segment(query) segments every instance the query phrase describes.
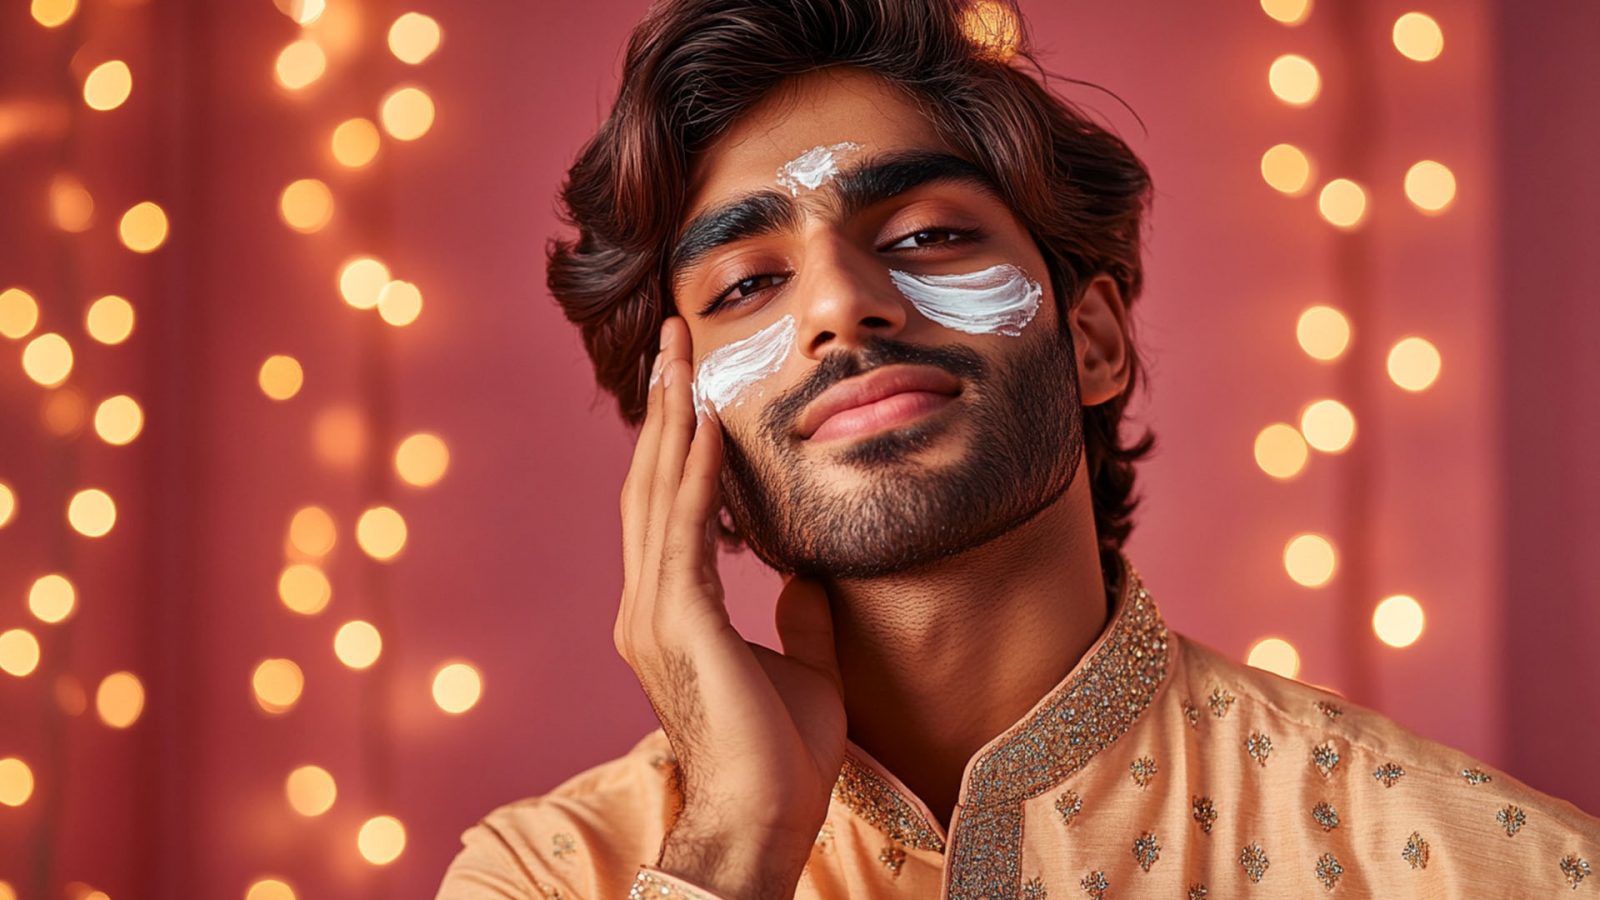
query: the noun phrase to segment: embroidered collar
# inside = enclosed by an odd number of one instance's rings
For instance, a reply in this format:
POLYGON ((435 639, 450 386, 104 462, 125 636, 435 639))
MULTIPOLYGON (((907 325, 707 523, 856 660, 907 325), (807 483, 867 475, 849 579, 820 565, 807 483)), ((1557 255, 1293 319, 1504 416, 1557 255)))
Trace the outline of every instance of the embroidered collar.
MULTIPOLYGON (((1016 723, 984 746, 967 764, 954 843, 959 857, 980 856, 989 840, 976 833, 1015 819, 1019 828, 1021 803, 1052 788, 1128 731, 1153 698, 1168 673, 1169 637, 1165 622, 1127 555, 1119 553, 1124 575, 1107 626, 1069 674, 1016 723)), ((946 852, 944 833, 925 805, 857 745, 850 741, 832 796, 893 840, 911 848, 946 852)))

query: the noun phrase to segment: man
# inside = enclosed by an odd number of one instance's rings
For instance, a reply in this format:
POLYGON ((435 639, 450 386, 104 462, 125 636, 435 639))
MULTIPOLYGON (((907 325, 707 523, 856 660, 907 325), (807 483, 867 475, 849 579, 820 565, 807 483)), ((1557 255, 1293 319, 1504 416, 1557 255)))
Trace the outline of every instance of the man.
POLYGON ((572 170, 562 196, 579 238, 552 245, 549 282, 629 422, 643 422, 623 492, 624 592, 613 635, 664 725, 628 752, 539 796, 498 808, 467 831, 439 897, 1070 897, 1541 896, 1583 887, 1600 855, 1600 820, 1338 696, 1236 663, 1169 630, 1122 546, 1131 528, 1133 468, 1152 438, 1124 446, 1118 425, 1139 371, 1128 310, 1143 284, 1138 241, 1151 181, 1132 151, 1023 73, 1020 20, 1009 7, 930 0, 681 0, 656 5, 632 37, 617 106, 572 170), (743 640, 729 623, 714 562, 718 536, 786 575, 775 609, 783 654, 743 640))

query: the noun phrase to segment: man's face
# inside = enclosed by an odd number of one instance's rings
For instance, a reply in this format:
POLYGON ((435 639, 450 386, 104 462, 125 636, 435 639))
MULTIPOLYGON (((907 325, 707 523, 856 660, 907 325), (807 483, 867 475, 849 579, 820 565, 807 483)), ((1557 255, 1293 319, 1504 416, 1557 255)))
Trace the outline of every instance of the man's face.
POLYGON ((1084 444, 1072 334, 1059 322, 1045 265, 1029 233, 976 168, 962 162, 910 102, 884 81, 856 70, 834 69, 796 79, 752 110, 698 158, 674 263, 674 297, 692 338, 697 401, 718 407, 725 433, 724 500, 757 556, 778 571, 833 578, 872 578, 903 572, 978 546, 1022 524, 1064 494, 1078 468, 1084 444), (887 398, 827 415, 843 392, 869 388, 887 398))

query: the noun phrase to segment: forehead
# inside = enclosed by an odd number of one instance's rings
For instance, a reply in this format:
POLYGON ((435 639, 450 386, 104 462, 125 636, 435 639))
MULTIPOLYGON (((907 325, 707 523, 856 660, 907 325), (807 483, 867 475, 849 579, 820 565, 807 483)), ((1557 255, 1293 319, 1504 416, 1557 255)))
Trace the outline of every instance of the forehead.
POLYGON ((690 179, 689 201, 684 222, 712 205, 752 191, 775 188, 779 168, 815 147, 849 142, 861 145, 864 155, 906 149, 933 149, 954 152, 905 93, 878 76, 858 69, 833 68, 791 78, 753 107, 696 158, 690 179))

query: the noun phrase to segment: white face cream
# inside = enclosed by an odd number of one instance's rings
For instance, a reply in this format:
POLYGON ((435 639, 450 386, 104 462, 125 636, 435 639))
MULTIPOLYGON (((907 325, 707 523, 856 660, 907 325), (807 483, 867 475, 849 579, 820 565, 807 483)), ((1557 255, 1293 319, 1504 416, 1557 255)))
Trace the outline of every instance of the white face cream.
POLYGON ((991 333, 1020 337, 1022 328, 1037 314, 1043 287, 1015 265, 1001 264, 977 272, 951 275, 921 275, 890 269, 891 280, 924 316, 946 327, 972 334, 991 333))
POLYGON ((847 141, 830 145, 821 145, 814 147, 777 169, 777 183, 788 189, 792 196, 798 197, 801 188, 815 190, 838 173, 836 153, 861 150, 863 145, 847 141))
POLYGON ((711 351, 699 362, 694 381, 694 405, 697 413, 709 406, 720 414, 725 407, 735 403, 751 385, 777 372, 796 343, 797 325, 793 315, 785 315, 781 319, 750 336, 711 351))

